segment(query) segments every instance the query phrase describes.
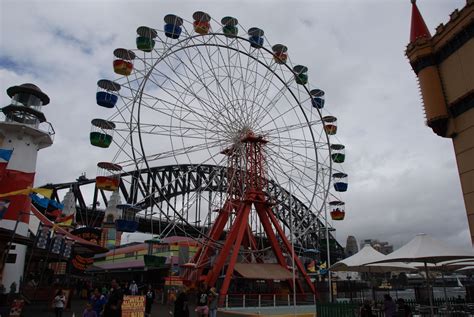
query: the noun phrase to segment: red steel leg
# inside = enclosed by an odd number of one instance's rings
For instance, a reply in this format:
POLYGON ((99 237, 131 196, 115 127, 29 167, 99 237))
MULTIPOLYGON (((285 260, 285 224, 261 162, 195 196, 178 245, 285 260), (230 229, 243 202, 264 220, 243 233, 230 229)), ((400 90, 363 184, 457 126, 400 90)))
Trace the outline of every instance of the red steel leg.
MULTIPOLYGON (((276 218, 271 209, 265 207, 266 211, 266 215, 267 214, 282 240, 285 246, 288 251, 292 252, 293 249, 291 245, 285 235, 276 218)), ((299 257, 295 256, 295 263, 297 266, 299 270, 305 279, 313 294, 317 293, 316 292, 315 288, 306 272, 305 268, 304 267, 299 258, 299 257)))
POLYGON ((232 254, 226 270, 226 274, 222 285, 220 290, 220 294, 223 295, 227 294, 227 292, 234 269, 235 264, 238 256, 243 237, 247 227, 248 220, 248 216, 250 212, 251 208, 251 204, 246 203, 248 204, 244 204, 245 209, 241 212, 242 216, 238 224, 238 230, 232 254))

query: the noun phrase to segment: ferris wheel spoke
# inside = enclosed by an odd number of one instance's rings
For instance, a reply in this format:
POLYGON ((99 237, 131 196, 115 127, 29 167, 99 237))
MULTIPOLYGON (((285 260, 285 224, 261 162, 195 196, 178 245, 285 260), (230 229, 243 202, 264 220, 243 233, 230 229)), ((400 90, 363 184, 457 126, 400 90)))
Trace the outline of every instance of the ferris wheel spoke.
MULTIPOLYGON (((211 102, 205 102, 202 97, 197 95, 194 91, 190 90, 191 85, 187 85, 189 84, 184 82, 181 84, 179 83, 167 75, 163 74, 166 78, 173 86, 178 85, 180 89, 176 88, 170 89, 163 89, 169 96, 173 98, 177 101, 182 105, 180 108, 182 110, 191 112, 194 115, 208 121, 214 121, 209 117, 205 116, 204 114, 200 112, 201 108, 193 108, 188 104, 182 101, 181 99, 184 94, 189 91, 190 95, 197 99, 205 109, 210 110, 211 107, 212 109, 211 102), (174 96, 172 92, 177 93, 178 97, 174 96)), ((158 87, 162 88, 158 82, 154 82, 158 87)), ((169 110, 174 110, 174 108, 170 106, 169 110)), ((173 105, 171 102, 165 102, 168 104, 173 105)), ((174 104, 175 108, 178 105, 174 104)))
POLYGON ((316 120, 309 122, 305 122, 294 124, 279 128, 275 128, 266 130, 262 130, 261 133, 264 135, 274 135, 280 133, 286 132, 290 132, 296 130, 300 130, 304 128, 310 127, 318 125, 321 125, 321 120, 316 120))
POLYGON ((267 137, 268 142, 269 140, 270 145, 277 147, 279 146, 284 147, 292 146, 296 148, 307 149, 316 146, 317 149, 328 149, 328 147, 326 143, 320 142, 315 142, 312 140, 296 138, 284 137, 282 136, 278 138, 274 137, 267 137), (274 141, 278 141, 279 143, 278 144, 274 143, 274 141))
MULTIPOLYGON (((166 80, 171 82, 175 88, 174 87, 174 92, 180 97, 176 97, 171 93, 168 95, 183 104, 184 108, 190 108, 189 104, 182 101, 180 96, 182 96, 188 91, 203 105, 204 103, 204 108, 208 107, 212 107, 212 101, 210 102, 203 103, 203 99, 202 96, 198 96, 193 90, 188 88, 194 86, 194 83, 188 84, 181 79, 186 76, 176 76, 181 80, 182 84, 179 83, 166 74, 162 72, 158 71, 158 74, 166 78, 166 80), (176 88, 176 85, 179 85, 180 90, 176 88)), ((173 66, 168 60, 164 59, 165 64, 167 64, 170 69, 173 73, 176 73, 178 66, 184 64, 181 58, 177 66, 173 66)), ((193 114, 203 115, 199 112, 200 108, 198 109, 190 109, 193 114)), ((158 83, 158 80, 155 80, 155 84, 159 87, 164 88, 162 84, 158 83)), ((168 90, 162 89, 166 92, 168 90)), ((206 119, 210 120, 208 117, 206 119)))
MULTIPOLYGON (((270 99, 266 96, 266 99, 269 99, 268 103, 260 107, 260 111, 257 114, 256 119, 258 123, 264 118, 263 116, 267 113, 273 108, 276 108, 276 104, 280 101, 282 97, 289 98, 285 95, 289 92, 294 100, 296 97, 291 93, 292 89, 291 83, 294 81, 293 76, 288 79, 286 77, 286 72, 284 71, 280 74, 279 79, 281 86, 276 94, 270 99)), ((297 102, 299 100, 295 100, 297 102)), ((263 104, 263 99, 262 102, 263 104)))
POLYGON ((303 198, 303 202, 307 202, 307 203, 311 202, 312 199, 308 197, 306 193, 301 190, 301 189, 305 187, 301 185, 303 184, 295 183, 294 179, 293 179, 287 175, 285 171, 279 166, 274 166, 277 168, 273 169, 269 169, 269 173, 273 175, 274 178, 277 183, 283 182, 289 184, 293 184, 293 186, 291 186, 293 190, 296 188, 296 194, 294 191, 292 194, 293 196, 303 198), (280 174, 277 173, 282 173, 280 174))
MULTIPOLYGON (((269 149, 272 153, 274 155, 269 155, 271 161, 275 163, 280 163, 274 167, 281 168, 279 165, 283 164, 283 163, 288 165, 292 167, 294 171, 296 171, 309 180, 314 180, 314 176, 312 175, 308 175, 305 171, 301 170, 302 168, 307 169, 307 166, 297 163, 293 160, 288 160, 288 158, 283 157, 281 154, 271 149, 269 149), (277 157, 281 160, 278 162, 274 161, 276 156, 277 157)), ((295 157, 297 157, 298 153, 294 153, 295 157)))
POLYGON ((146 156, 147 161, 153 161, 168 158, 175 156, 190 154, 190 153, 197 152, 211 148, 222 146, 225 143, 219 139, 218 141, 210 142, 206 144, 202 144, 186 146, 181 148, 177 148, 167 151, 162 152, 155 154, 151 154, 146 156))
MULTIPOLYGON (((267 95, 270 88, 274 82, 275 68, 276 62, 269 65, 267 64, 265 68, 265 74, 261 78, 260 82, 259 87, 255 89, 250 108, 251 109, 250 114, 251 112, 252 117, 260 106, 261 101, 268 97, 267 95)), ((257 74, 258 76, 257 68, 260 63, 256 63, 255 75, 254 86, 258 85, 257 84, 257 74)), ((264 59, 263 53, 259 49, 258 54, 264 59)), ((252 118, 250 119, 252 122, 256 119, 252 118)))
MULTIPOLYGON (((179 57, 180 63, 183 66, 187 76, 185 77, 192 77, 188 75, 190 73, 196 78, 196 82, 201 82, 201 90, 204 89, 208 96, 209 102, 205 104, 205 109, 210 110, 214 115, 218 114, 220 119, 222 119, 222 110, 218 109, 219 105, 221 109, 225 109, 225 105, 223 105, 218 96, 212 92, 212 91, 208 86, 213 83, 205 83, 202 78, 203 77, 198 75, 199 71, 196 67, 196 65, 202 64, 193 62, 197 56, 200 58, 199 50, 193 58, 186 50, 185 54, 191 62, 192 70, 188 65, 188 64, 179 57), (213 107, 212 104, 217 105, 213 107)), ((221 127, 225 128, 226 125, 217 120, 216 125, 220 125, 221 127)), ((227 119, 224 123, 229 123, 227 119)), ((203 99, 201 98, 198 100, 200 101, 203 99)))
MULTIPOLYGON (((235 100, 236 106, 233 101, 229 104, 233 107, 234 113, 237 116, 242 113, 243 105, 241 104, 239 99, 241 95, 237 87, 234 82, 235 76, 235 71, 239 69, 239 68, 235 66, 233 62, 238 56, 239 61, 241 52, 239 50, 233 51, 235 50, 228 50, 226 55, 227 59, 224 56, 224 55, 220 49, 218 51, 226 72, 228 80, 228 89, 233 100, 235 100)), ((218 37, 215 38, 219 40, 220 44, 225 46, 227 43, 223 41, 218 37)), ((228 38, 225 39, 228 40, 228 38)))
POLYGON ((219 47, 218 49, 219 55, 218 60, 219 68, 224 67, 227 80, 227 91, 229 91, 230 96, 229 105, 232 109, 232 116, 240 121, 242 125, 245 125, 246 123, 245 119, 241 120, 240 118, 242 114, 242 106, 239 99, 239 93, 234 83, 234 75, 231 70, 231 69, 236 67, 231 67, 232 63, 231 56, 234 55, 234 56, 240 52, 232 52, 234 51, 227 52, 227 60, 219 47), (220 66, 220 61, 222 61, 222 66, 220 66))
POLYGON ((316 159, 305 155, 300 151, 296 151, 294 150, 290 147, 285 147, 282 146, 278 147, 269 147, 269 149, 274 153, 276 153, 285 152, 280 154, 277 156, 285 162, 286 159, 282 159, 286 156, 288 156, 293 159, 295 165, 300 165, 301 168, 311 168, 312 166, 316 167, 317 163, 319 163, 316 159), (312 164, 309 167, 308 164, 312 164))
MULTIPOLYGON (((225 91, 221 84, 219 79, 214 70, 217 68, 212 67, 213 60, 211 60, 212 54, 209 46, 204 45, 204 47, 208 53, 205 57, 199 48, 196 49, 199 55, 199 58, 201 62, 199 65, 205 66, 207 69, 211 70, 211 73, 214 78, 214 82, 216 86, 217 90, 217 97, 220 101, 221 108, 225 110, 220 113, 224 112, 228 116, 223 116, 227 124, 231 124, 233 120, 241 121, 239 116, 235 116, 229 109, 229 105, 232 105, 232 100, 222 91, 225 91)), ((218 51, 221 49, 218 47, 213 47, 214 51, 218 51)))
MULTIPOLYGON (((196 135, 196 130, 190 128, 186 128, 182 127, 179 131, 168 131, 164 130, 160 131, 154 131, 154 128, 150 131, 145 131, 142 129, 141 133, 144 134, 152 135, 170 137, 168 136, 177 137, 185 137, 191 139, 208 140, 217 141, 221 141, 221 138, 203 135, 196 135)), ((128 130, 124 129, 116 129, 116 131, 121 132, 125 132, 128 130)))

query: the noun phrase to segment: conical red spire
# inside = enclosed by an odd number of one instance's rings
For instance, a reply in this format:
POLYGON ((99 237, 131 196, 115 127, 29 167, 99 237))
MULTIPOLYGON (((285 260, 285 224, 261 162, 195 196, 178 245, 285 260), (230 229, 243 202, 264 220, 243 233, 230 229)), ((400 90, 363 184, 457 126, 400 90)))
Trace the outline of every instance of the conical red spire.
POLYGON ((410 43, 416 41, 417 39, 421 37, 426 37, 430 39, 431 35, 425 23, 421 14, 418 9, 416 4, 416 0, 411 0, 412 4, 412 11, 411 26, 410 39, 410 43))

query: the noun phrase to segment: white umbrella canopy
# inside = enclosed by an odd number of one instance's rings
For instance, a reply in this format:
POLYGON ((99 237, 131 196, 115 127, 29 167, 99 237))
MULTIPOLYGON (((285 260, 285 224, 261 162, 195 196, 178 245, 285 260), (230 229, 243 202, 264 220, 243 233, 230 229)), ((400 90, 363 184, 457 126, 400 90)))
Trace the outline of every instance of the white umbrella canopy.
MULTIPOLYGON (((428 263, 436 264, 445 261, 460 259, 474 259, 474 254, 472 250, 462 250, 454 248, 434 239, 428 235, 424 234, 418 234, 413 239, 403 246, 385 257, 385 259, 372 262, 373 263, 379 263, 399 261, 406 262, 423 262, 425 270, 429 289, 431 289, 431 286, 429 282, 428 263)), ((434 316, 434 312, 432 292, 428 291, 429 297, 431 316, 434 316)))
POLYGON ((400 248, 388 255, 384 259, 371 262, 372 263, 379 263, 399 261, 404 262, 419 262, 436 264, 444 261, 460 259, 474 259, 474 252, 471 250, 465 250, 457 249, 448 245, 443 242, 434 239, 428 235, 424 234, 419 234, 409 242, 400 248))
POLYGON ((393 263, 372 264, 368 265, 369 263, 385 259, 386 255, 379 252, 369 245, 365 245, 360 251, 352 256, 338 262, 332 265, 329 269, 331 271, 369 272, 372 273, 380 273, 396 271, 412 271, 417 270, 414 266, 399 262, 393 263))

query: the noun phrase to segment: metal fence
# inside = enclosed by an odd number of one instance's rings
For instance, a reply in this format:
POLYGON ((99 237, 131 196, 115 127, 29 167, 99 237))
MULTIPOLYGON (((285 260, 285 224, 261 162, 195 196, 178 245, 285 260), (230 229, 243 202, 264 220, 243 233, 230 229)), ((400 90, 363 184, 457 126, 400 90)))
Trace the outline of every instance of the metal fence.
MULTIPOLYGON (((323 303, 316 301, 316 297, 311 294, 296 294, 296 303, 292 294, 230 294, 221 300, 220 304, 220 308, 226 309, 255 308, 262 308, 262 309, 275 307, 277 309, 287 308, 295 305, 301 308, 308 307, 313 307, 311 311, 316 311, 318 317, 359 317, 362 301, 356 301, 340 303, 323 303)), ((454 317, 461 316, 474 316, 474 304, 467 303, 456 298, 448 298, 447 300, 441 299, 435 299, 433 309, 435 316, 446 317, 450 316, 454 317)), ((405 303, 409 306, 413 316, 431 316, 431 307, 426 303, 420 303, 413 300, 406 300, 405 303)), ((384 317, 383 302, 379 301, 373 304, 373 315, 377 317, 384 317)))

